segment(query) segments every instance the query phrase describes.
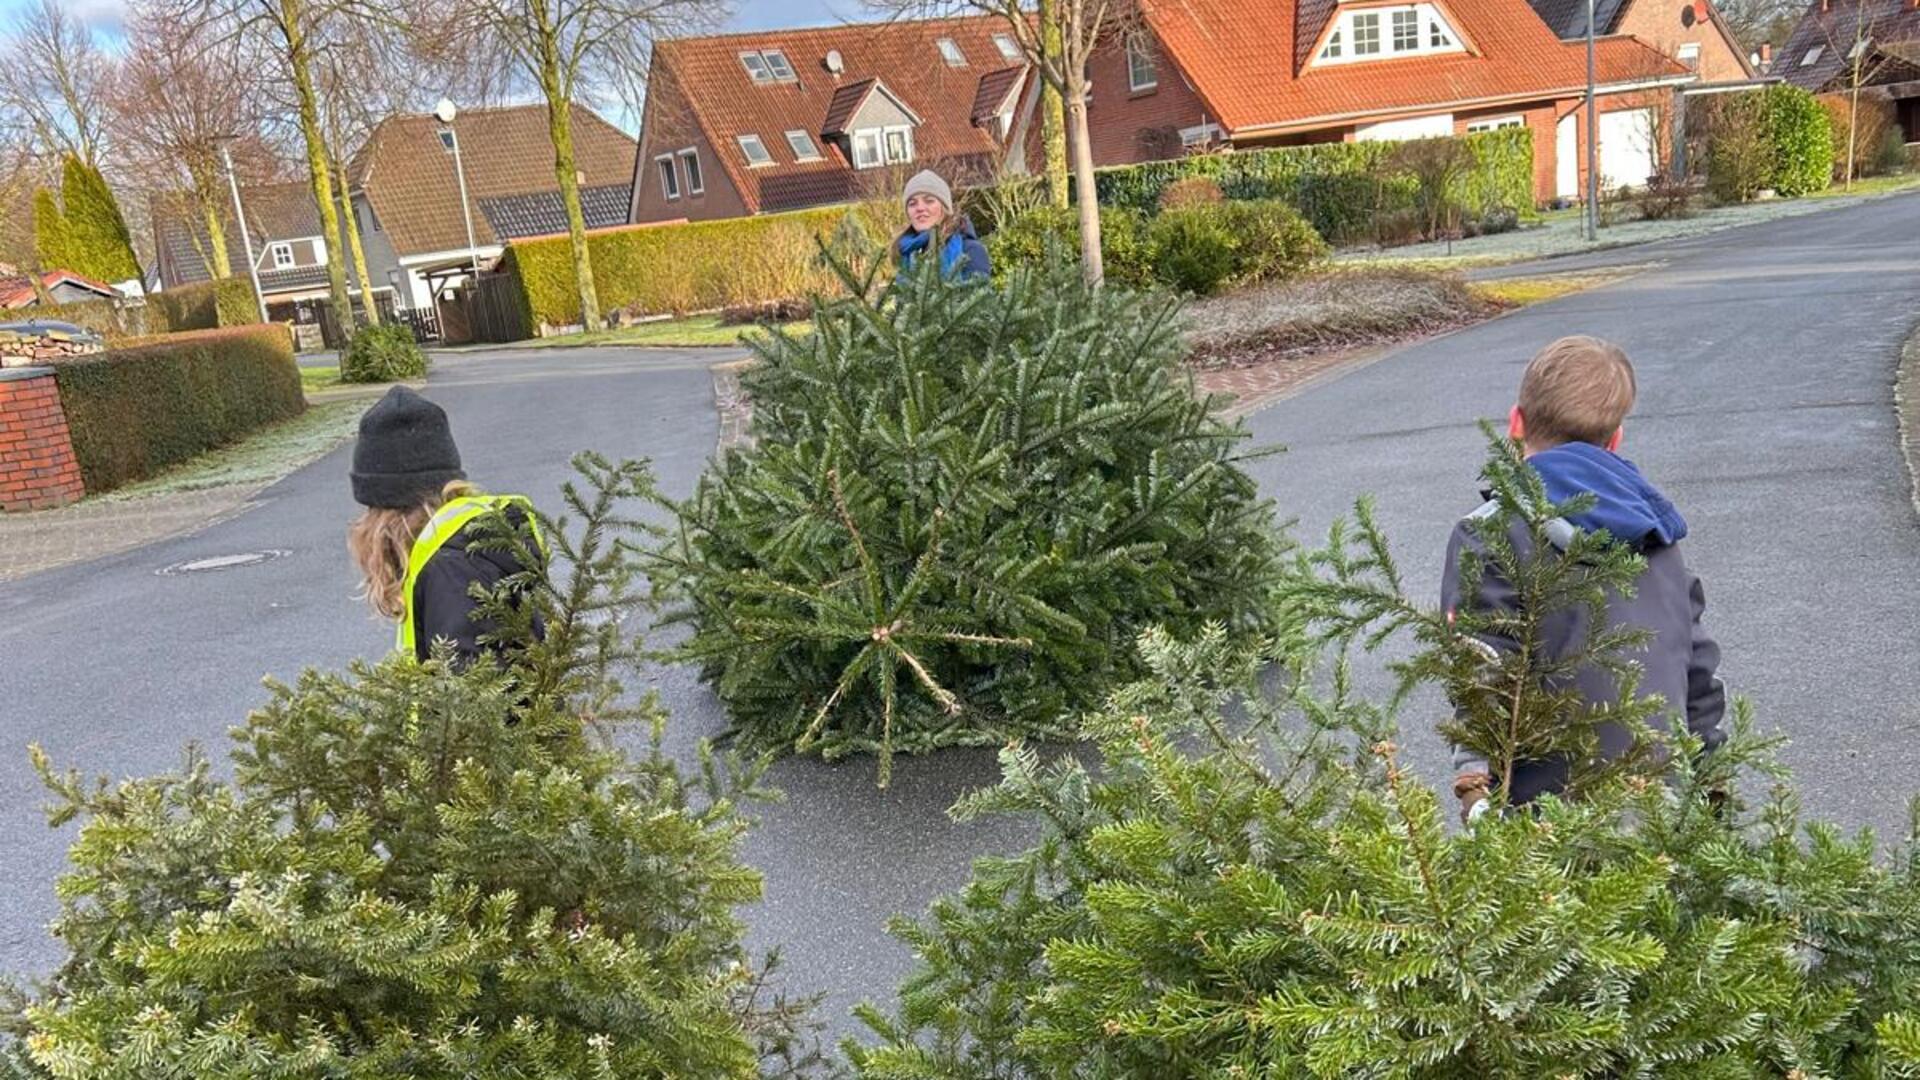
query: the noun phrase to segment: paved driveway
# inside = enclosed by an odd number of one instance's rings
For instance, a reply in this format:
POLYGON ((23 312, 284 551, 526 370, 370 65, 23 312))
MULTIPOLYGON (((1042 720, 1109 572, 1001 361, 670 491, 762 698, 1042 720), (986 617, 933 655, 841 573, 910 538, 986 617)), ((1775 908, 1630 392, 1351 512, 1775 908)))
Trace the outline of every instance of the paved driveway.
MULTIPOLYGON (((1760 702, 1763 721, 1789 732, 1811 808, 1853 824, 1893 825, 1920 769, 1920 539, 1895 447, 1889 389, 1895 344, 1920 313, 1920 198, 1901 198, 1688 243, 1665 269, 1410 349, 1255 416, 1258 436, 1293 448, 1260 468, 1266 487, 1315 535, 1361 491, 1373 491, 1416 588, 1435 588, 1438 551, 1452 519, 1475 504, 1476 417, 1503 414, 1524 362, 1541 343, 1566 332, 1599 332, 1620 340, 1639 362, 1644 405, 1629 427, 1629 448, 1688 512, 1731 682, 1760 702)), ((0 971, 43 971, 58 955, 41 930, 53 907, 49 887, 69 835, 44 830, 20 746, 37 739, 62 763, 121 774, 167 768, 189 738, 215 746, 261 695, 258 678, 380 653, 388 634, 357 606, 339 538, 352 512, 339 453, 277 485, 262 508, 190 538, 4 586, 0 602, 0 813, 13 871, 0 886, 0 971), (156 577, 153 570, 183 559, 264 548, 292 551, 263 566, 192 577, 156 577)), ((773 776, 788 802, 768 809, 745 854, 768 875, 768 900, 749 915, 756 945, 784 945, 794 988, 828 993, 822 1017, 845 1027, 847 1006, 863 997, 886 999, 911 958, 882 934, 882 921, 960 883, 973 854, 1017 844, 1020 831, 1007 822, 955 826, 943 814, 956 794, 994 779, 990 754, 955 752, 898 763, 890 791, 873 790, 871 762, 786 761, 773 776)), ((608 351, 464 355, 441 364, 429 392, 449 407, 472 474, 492 488, 552 498, 574 449, 652 458, 668 492, 686 493, 712 450, 715 420, 703 356, 608 351)), ((722 728, 724 718, 688 670, 658 673, 681 743, 722 728)), ((1430 735, 1409 731, 1414 765, 1438 780, 1446 759, 1430 735)))

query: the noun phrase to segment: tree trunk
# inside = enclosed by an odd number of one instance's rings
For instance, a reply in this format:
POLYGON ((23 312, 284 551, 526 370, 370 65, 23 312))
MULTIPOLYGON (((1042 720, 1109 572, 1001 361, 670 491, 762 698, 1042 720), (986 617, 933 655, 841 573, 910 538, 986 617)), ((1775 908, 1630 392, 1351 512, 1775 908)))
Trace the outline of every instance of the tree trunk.
POLYGON ((203 253, 211 276, 215 279, 224 279, 233 275, 233 268, 226 241, 223 221, 217 205, 203 198, 195 197, 201 205, 203 221, 208 237, 208 250, 203 253))
POLYGON ((343 258, 339 217, 334 199, 325 142, 305 38, 300 19, 300 0, 280 0, 280 14, 289 64, 297 97, 300 126, 304 142, 311 189, 321 220, 323 237, 329 248, 327 261, 330 300, 343 334, 350 336, 354 328, 343 258))
POLYGON ((356 215, 353 211, 346 162, 336 157, 334 163, 340 186, 341 208, 344 229, 351 255, 354 274, 361 290, 361 305, 368 325, 378 325, 381 321, 368 271, 356 215))
MULTIPOLYGON (((1043 79, 1040 106, 1042 127, 1043 172, 1052 204, 1063 209, 1070 204, 1068 184, 1069 176, 1064 101, 1060 91, 1051 83, 1043 79)), ((1036 17, 1040 28, 1040 39, 1047 66, 1058 62, 1062 47, 1058 23, 1054 15, 1054 5, 1059 0, 1039 0, 1036 17)))
POLYGON ((1104 271, 1101 250, 1101 233, 1093 157, 1091 151, 1084 86, 1080 86, 1072 94, 1065 108, 1071 123, 1073 166, 1079 220, 1084 280, 1090 285, 1097 286, 1103 281, 1104 271))
POLYGON ((231 202, 231 193, 223 176, 217 169, 202 162, 195 162, 188 167, 193 187, 192 198, 200 213, 202 225, 206 232, 207 242, 203 247, 198 237, 189 232, 189 239, 207 267, 210 277, 217 280, 233 276, 234 267, 227 243, 222 212, 231 202))
POLYGON ((596 331, 603 328, 594 281, 579 190, 573 143, 571 138, 570 105, 567 96, 561 92, 557 72, 551 72, 543 81, 548 106, 550 135, 555 153, 555 170, 568 220, 568 230, 574 265, 575 280, 580 301, 582 324, 587 331, 596 331))
POLYGON ((1853 185, 1857 147, 1858 111, 1861 83, 1858 57, 1856 53, 1849 108, 1849 128, 1844 190, 1850 191, 1853 185))

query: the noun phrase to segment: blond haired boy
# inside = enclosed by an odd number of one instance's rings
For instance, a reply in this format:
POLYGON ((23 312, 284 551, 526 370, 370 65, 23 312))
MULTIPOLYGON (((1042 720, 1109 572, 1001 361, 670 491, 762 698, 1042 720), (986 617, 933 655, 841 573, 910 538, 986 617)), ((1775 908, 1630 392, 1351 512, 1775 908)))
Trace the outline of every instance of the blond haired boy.
MULTIPOLYGON (((1628 657, 1642 667, 1638 696, 1661 695, 1670 720, 1683 720, 1709 752, 1724 742, 1725 691, 1717 677, 1719 649, 1700 624, 1705 605, 1702 583, 1689 571, 1678 546, 1688 529, 1680 513, 1631 463, 1617 454, 1638 389, 1632 364, 1620 347, 1595 338, 1579 336, 1553 341, 1528 364, 1510 418, 1510 431, 1555 504, 1585 493, 1594 497, 1591 508, 1555 521, 1546 532, 1556 548, 1564 548, 1577 531, 1602 532, 1644 556, 1646 566, 1630 595, 1610 594, 1607 607, 1608 627, 1638 627, 1649 634, 1644 650, 1628 657)), ((1511 611, 1519 607, 1514 588, 1488 562, 1472 595, 1463 595, 1460 562, 1463 551, 1485 551, 1472 523, 1499 512, 1492 500, 1455 526, 1448 546, 1441 601, 1450 618, 1460 610, 1511 611)), ((1507 798, 1515 806, 1565 788, 1570 770, 1567 760, 1553 758, 1517 764, 1507 798)), ((1539 647, 1551 658, 1570 656, 1587 641, 1589 613, 1584 607, 1549 613, 1542 623, 1539 647)), ((1456 748, 1454 791, 1469 819, 1482 807, 1493 783, 1486 760, 1456 748)), ((1582 697, 1598 706, 1616 702, 1620 693, 1610 672, 1590 663, 1569 676, 1582 697)), ((1631 747, 1630 732, 1607 724, 1599 731, 1599 752, 1610 759, 1631 747)), ((1524 525, 1515 525, 1509 535, 1522 559, 1533 557, 1534 538, 1524 525)), ((1487 640, 1497 650, 1517 648, 1513 641, 1487 640)))

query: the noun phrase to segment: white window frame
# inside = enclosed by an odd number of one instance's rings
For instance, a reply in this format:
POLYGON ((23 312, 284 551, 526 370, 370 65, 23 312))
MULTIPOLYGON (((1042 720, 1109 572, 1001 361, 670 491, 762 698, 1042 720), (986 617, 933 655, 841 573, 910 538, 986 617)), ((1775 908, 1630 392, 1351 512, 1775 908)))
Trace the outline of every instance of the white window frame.
POLYGON ((1683 64, 1697 63, 1701 55, 1701 47, 1698 42, 1681 43, 1675 50, 1675 58, 1683 64))
POLYGON ((749 167, 754 168, 768 167, 774 164, 771 153, 757 134, 749 133, 736 136, 736 141, 749 167), (757 159, 750 146, 758 148, 759 154, 757 159))
POLYGON ((855 169, 863 169, 878 167, 884 164, 884 142, 882 128, 860 129, 852 134, 851 141, 855 169))
POLYGON ((275 270, 291 268, 295 265, 295 259, 290 241, 276 241, 269 244, 268 253, 275 270))
POLYGON ((1467 51, 1452 23, 1435 0, 1416 0, 1410 3, 1343 11, 1337 10, 1314 64, 1350 63, 1387 58, 1460 53, 1467 51), (1412 37, 1406 35, 1411 19, 1412 37))
POLYGON ((822 154, 810 133, 803 130, 788 130, 784 134, 790 149, 794 153, 796 162, 809 162, 821 160, 822 154))
POLYGON ((1179 134, 1183 147, 1204 146, 1223 139, 1225 134, 1219 125, 1211 122, 1180 129, 1179 134))
POLYGON ((965 67, 969 66, 966 56, 956 41, 950 37, 941 37, 936 40, 936 48, 944 63, 950 67, 965 67))
POLYGON ((913 128, 907 125, 887 126, 882 129, 882 155, 886 164, 901 164, 912 163, 915 159, 913 128), (892 153, 893 139, 896 135, 900 137, 905 156, 895 158, 892 153))
POLYGON ((686 193, 691 197, 704 194, 704 169, 700 162, 697 147, 687 147, 678 153, 685 176, 686 193))
POLYGON ((764 83, 773 81, 772 73, 761 53, 757 51, 743 51, 737 55, 751 81, 756 84, 764 83))
POLYGON ((1417 52, 1421 51, 1422 29, 1421 20, 1417 9, 1397 9, 1390 12, 1389 23, 1389 38, 1388 43, 1390 51, 1396 54, 1417 52), (1410 44, 1402 45, 1403 39, 1409 40, 1410 44))
POLYGON ((1158 84, 1157 75, 1157 66, 1152 55, 1138 42, 1130 40, 1126 43, 1126 53, 1130 93, 1140 93, 1156 89, 1158 84), (1143 63, 1146 70, 1146 78, 1142 82, 1139 69, 1143 63))
POLYGON ((1518 115, 1509 115, 1472 121, 1466 125, 1465 131, 1469 134, 1488 132, 1508 128, 1525 126, 1525 117, 1518 115))
POLYGON ((769 71, 773 82, 788 82, 797 81, 797 75, 791 63, 782 50, 778 49, 762 50, 760 54, 769 71))
POLYGON ((673 153, 659 154, 654 158, 664 199, 669 201, 678 200, 681 196, 681 184, 673 153))
POLYGON ((1019 44, 1009 33, 995 33, 993 39, 996 47, 1004 59, 1010 62, 1024 61, 1024 52, 1019 44))
POLYGON ((1381 55, 1383 51, 1382 29, 1380 23, 1380 12, 1376 10, 1354 13, 1350 24, 1353 31, 1353 55, 1357 57, 1381 55))

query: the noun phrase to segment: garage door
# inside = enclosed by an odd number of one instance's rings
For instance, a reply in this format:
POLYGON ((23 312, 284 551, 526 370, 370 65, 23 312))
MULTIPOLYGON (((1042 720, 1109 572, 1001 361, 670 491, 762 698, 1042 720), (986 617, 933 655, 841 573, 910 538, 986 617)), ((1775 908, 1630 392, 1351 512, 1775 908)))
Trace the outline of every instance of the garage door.
POLYGON ((1643 187, 1656 170, 1652 148, 1654 113, 1651 108, 1602 113, 1599 118, 1600 139, 1599 159, 1602 182, 1608 190, 1624 186, 1643 187))

